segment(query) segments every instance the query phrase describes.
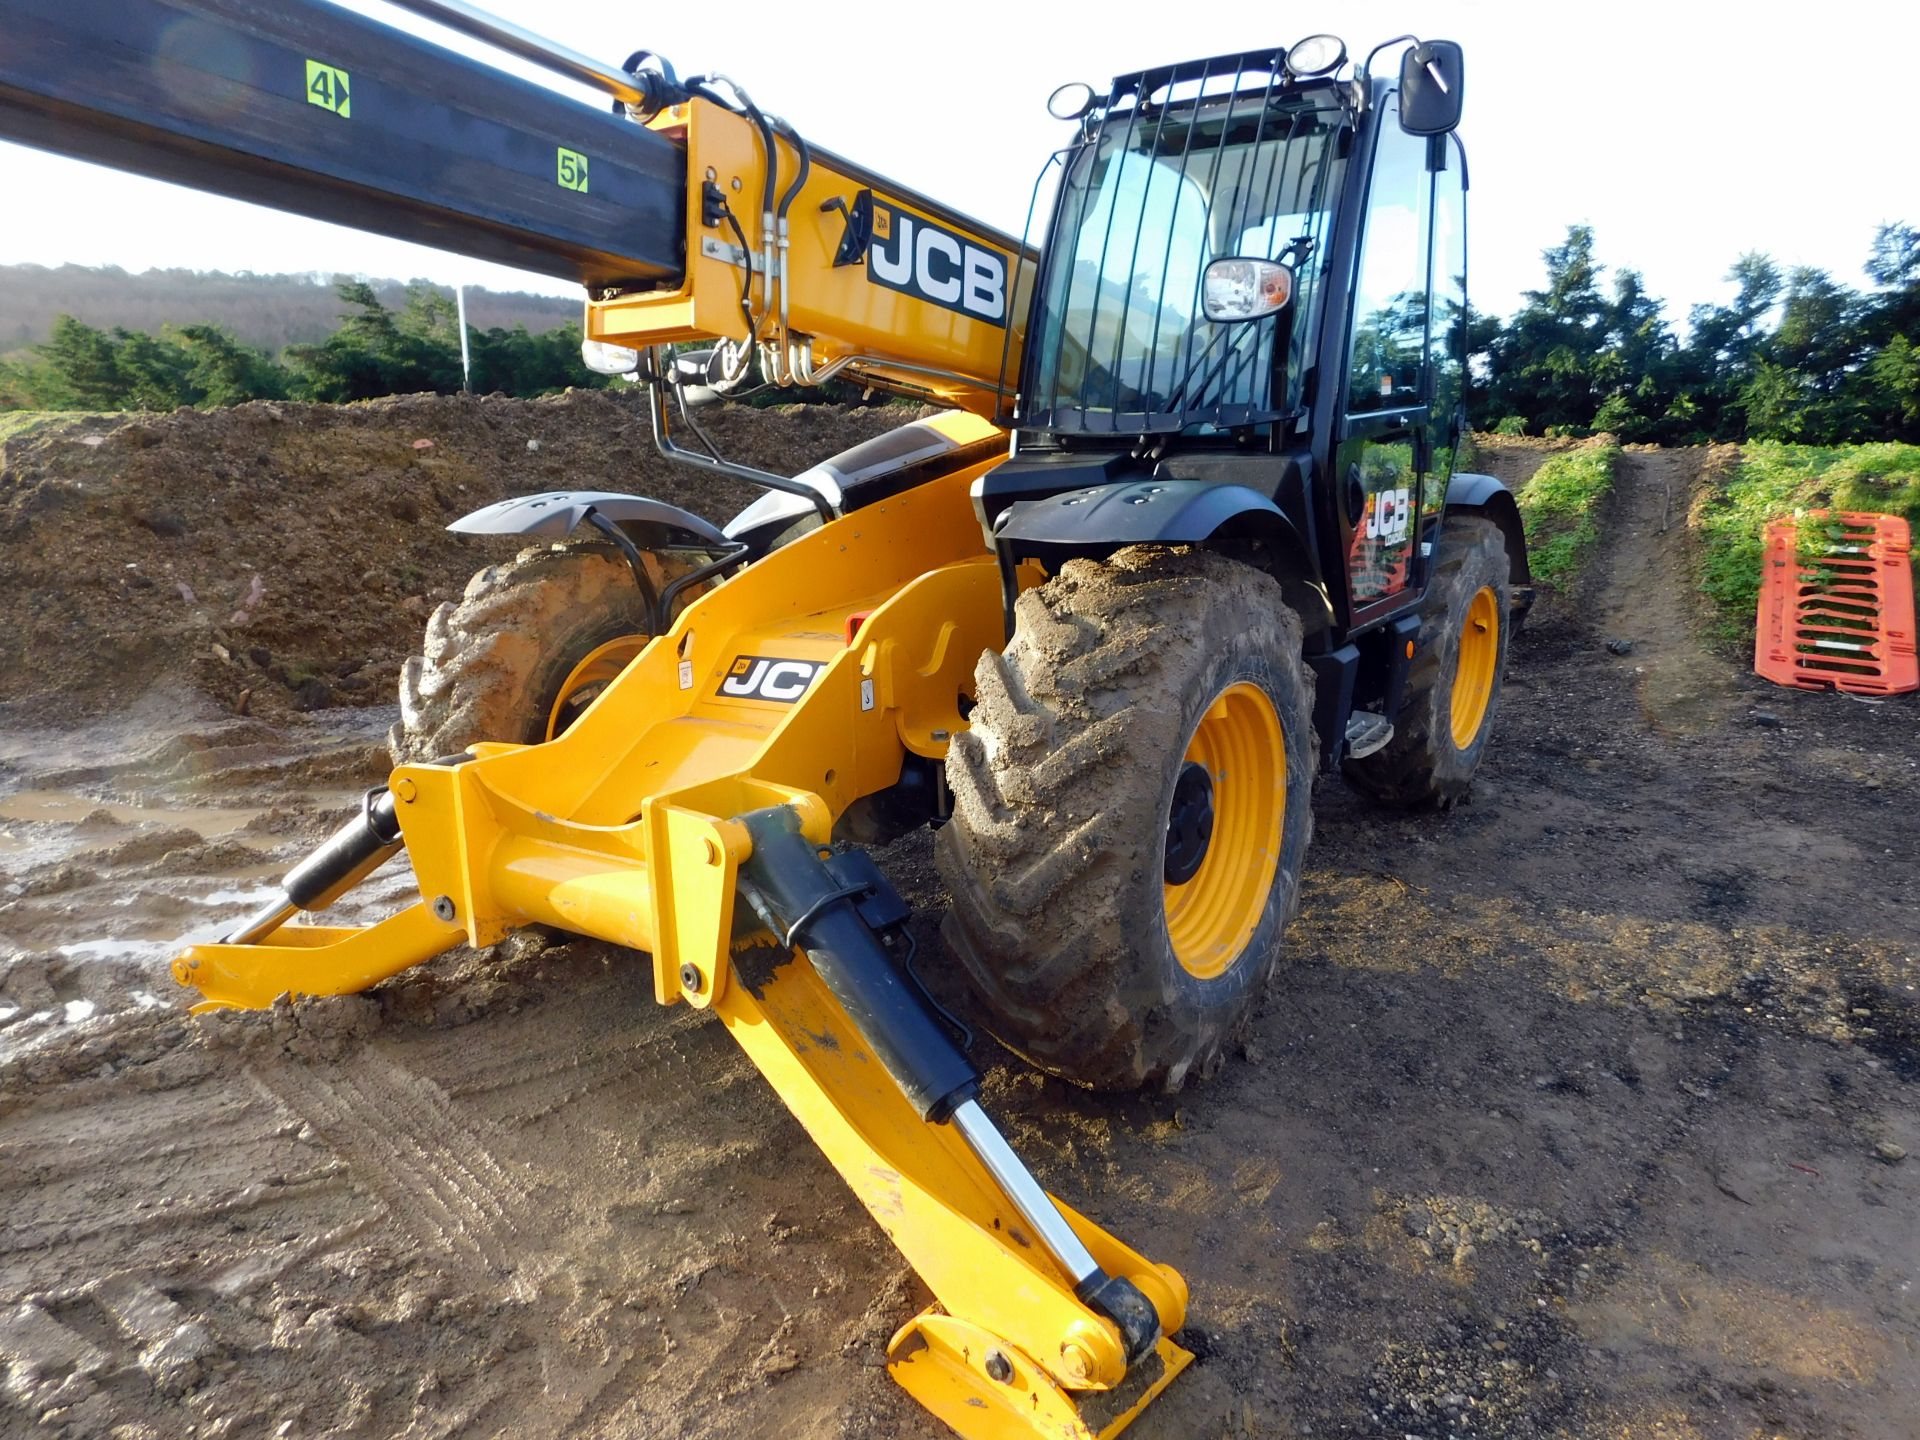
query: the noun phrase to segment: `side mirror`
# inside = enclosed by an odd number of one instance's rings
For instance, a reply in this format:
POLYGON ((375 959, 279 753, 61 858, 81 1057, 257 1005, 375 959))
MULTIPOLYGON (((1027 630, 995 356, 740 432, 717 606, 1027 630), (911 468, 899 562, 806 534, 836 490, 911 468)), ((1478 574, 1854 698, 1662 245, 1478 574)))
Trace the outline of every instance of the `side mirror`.
POLYGON ((1293 298, 1294 272, 1289 266, 1275 261, 1253 258, 1227 257, 1211 261, 1204 273, 1201 293, 1203 314, 1210 322, 1232 323, 1256 319, 1285 308, 1293 298))
POLYGON ((1462 46, 1452 41, 1429 41, 1416 44, 1403 53, 1400 80, 1400 123, 1403 130, 1415 136, 1434 136, 1451 132, 1459 125, 1464 97, 1462 46))

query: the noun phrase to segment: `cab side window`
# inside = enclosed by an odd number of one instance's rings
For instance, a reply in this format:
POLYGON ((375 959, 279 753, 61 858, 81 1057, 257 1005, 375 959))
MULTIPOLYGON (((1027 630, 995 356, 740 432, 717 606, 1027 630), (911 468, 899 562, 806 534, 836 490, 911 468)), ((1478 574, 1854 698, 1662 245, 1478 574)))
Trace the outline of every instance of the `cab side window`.
POLYGON ((1355 287, 1348 399, 1349 414, 1396 409, 1422 404, 1421 373, 1426 350, 1433 175, 1427 169, 1427 141, 1400 130, 1396 95, 1382 119, 1364 223, 1361 256, 1355 287))

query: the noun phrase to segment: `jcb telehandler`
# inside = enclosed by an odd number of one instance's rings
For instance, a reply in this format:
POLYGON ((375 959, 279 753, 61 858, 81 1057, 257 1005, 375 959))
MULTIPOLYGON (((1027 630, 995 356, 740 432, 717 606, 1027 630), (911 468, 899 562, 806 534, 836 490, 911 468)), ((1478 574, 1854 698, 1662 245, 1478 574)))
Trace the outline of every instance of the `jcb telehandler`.
POLYGON ((452 0, 396 3, 610 93, 608 115, 314 0, 10 0, 0 62, 0 135, 585 282, 588 362, 639 381, 665 454, 768 491, 725 527, 639 496, 561 492, 502 502, 452 527, 548 542, 477 576, 406 671, 391 779, 224 942, 188 946, 172 967, 206 1009, 358 990, 459 944, 483 946, 534 923, 602 939, 648 957, 658 1001, 710 1008, 726 1025, 937 1297, 891 1342, 892 1373, 927 1407, 967 1437, 1113 1435, 1184 1367, 1185 1284, 1043 1191, 978 1104, 978 1075, 918 977, 905 906, 862 846, 932 823, 947 889, 946 948, 998 1037, 1043 1068, 1091 1087, 1172 1086, 1215 1069, 1274 970, 1295 905, 1319 769, 1393 805, 1452 805, 1488 745, 1508 644, 1531 593, 1516 506, 1494 480, 1455 472, 1465 358, 1465 188, 1459 47, 1400 36, 1355 65, 1331 36, 1061 88, 1049 107, 1070 129, 1042 175, 1044 242, 1031 247, 818 149, 719 75, 685 79, 646 51, 611 69, 452 0), (946 407, 794 477, 734 464, 706 441, 698 405, 748 384, 817 385, 834 378, 946 407), (419 899, 369 927, 304 923, 404 848, 419 899))

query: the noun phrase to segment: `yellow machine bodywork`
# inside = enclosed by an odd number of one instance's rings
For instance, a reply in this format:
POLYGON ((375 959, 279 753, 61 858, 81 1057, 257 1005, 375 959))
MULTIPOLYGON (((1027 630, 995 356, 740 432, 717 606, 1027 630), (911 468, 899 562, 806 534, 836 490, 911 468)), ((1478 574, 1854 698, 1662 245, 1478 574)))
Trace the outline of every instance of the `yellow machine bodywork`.
MULTIPOLYGON (((720 586, 688 607, 560 737, 540 745, 482 745, 475 761, 455 766, 400 766, 390 780, 422 903, 364 931, 289 925, 274 944, 192 946, 174 962, 176 978, 200 990, 209 1006, 265 1007, 282 993, 331 994, 357 990, 461 942, 487 946, 530 922, 553 925, 651 953, 658 999, 709 1004, 725 991, 735 873, 748 841, 731 816, 768 805, 795 803, 820 844, 848 804, 897 780, 902 750, 937 758, 964 723, 959 710, 979 653, 1003 642, 999 578, 972 515, 966 487, 988 465, 976 464, 822 527, 760 560, 740 582, 720 586), (722 682, 742 656, 817 665, 803 698, 790 702, 721 694, 722 682), (682 984, 682 965, 700 970, 700 987, 682 984), (848 619, 865 614, 850 641, 848 619)), ((954 414, 931 422, 964 445, 993 432, 985 422, 954 414)))
MULTIPOLYGON (((175 977, 202 993, 201 1008, 268 1006, 280 995, 356 991, 460 943, 486 945, 527 924, 543 922, 650 954, 657 998, 712 1008, 935 1294, 938 1304, 903 1327, 889 1349, 896 1378, 966 1437, 1113 1435, 1191 1359, 1168 1339, 1130 1369, 1118 1331, 1027 1238, 995 1179, 950 1127, 921 1120, 798 951, 767 965, 765 932, 743 939, 734 914, 739 867, 752 845, 738 815, 770 805, 793 806, 809 839, 825 847, 835 819, 851 802, 896 780, 903 751, 938 758, 957 729, 978 654, 1003 642, 1000 580, 971 511, 968 484, 989 465, 976 463, 803 535, 689 606, 560 737, 540 745, 484 745, 463 765, 398 767, 390 781, 421 899, 365 929, 288 924, 256 944, 193 945, 174 961, 175 977), (742 657, 776 657, 820 667, 793 703, 720 693, 742 657), (756 958, 751 982, 735 967, 743 952, 756 958), (984 1368, 995 1355, 1011 1378, 994 1378, 984 1368)), ((1185 1283, 1063 1207, 1077 1234, 1109 1273, 1129 1277, 1153 1303, 1166 1336, 1184 1321, 1185 1283)), ((993 433, 986 422, 959 413, 932 421, 963 446, 993 433)))
MULTIPOLYGON (((990 418, 1006 410, 1003 378, 1018 375, 1034 266, 1020 243, 816 151, 806 181, 791 204, 786 241, 774 240, 776 285, 769 291, 764 245, 754 245, 749 298, 760 318, 763 339, 799 353, 792 377, 799 382, 840 362, 865 381, 990 418), (871 192, 874 241, 883 248, 941 251, 941 284, 960 287, 958 305, 933 303, 908 290, 875 282, 872 259, 836 264, 850 209, 863 190, 871 192)), ((752 240, 758 221, 764 170, 756 128, 744 117, 699 99, 661 111, 649 124, 685 142, 689 177, 685 281, 672 291, 638 291, 588 302, 584 326, 588 338, 632 346, 718 339, 745 341, 752 326, 740 300, 745 272, 731 255, 739 249, 730 226, 706 223, 701 186, 714 184, 752 240)), ((796 172, 798 156, 790 140, 778 139, 782 182, 796 172)))
MULTIPOLYGON (((196 1009, 269 1006, 279 995, 355 992, 461 943, 485 946, 528 924, 547 924, 646 953, 660 1003, 688 1002, 716 1013, 932 1291, 937 1302, 893 1337, 890 1370, 906 1389, 968 1440, 1037 1436, 1082 1440, 1118 1433, 1192 1358, 1169 1338, 1185 1320, 1185 1282, 1062 1205, 1050 1216, 1105 1276, 1128 1280, 1154 1312, 1130 1341, 1110 1312, 1084 1298, 1059 1254, 1025 1232, 1039 1192, 1029 1176, 1013 1183, 954 1125, 922 1117, 800 947, 739 911, 741 873, 756 843, 741 817, 783 806, 823 855, 836 821, 855 801, 897 784, 907 755, 940 761, 964 718, 978 656, 1005 643, 1005 588, 969 498, 1007 397, 1001 377, 1017 373, 1029 266, 1016 245, 817 154, 782 227, 759 210, 765 164, 756 127, 725 108, 697 99, 652 118, 688 146, 687 267, 679 288, 597 296, 588 301, 587 334, 638 349, 698 338, 756 347, 763 367, 800 383, 839 373, 955 407, 930 423, 955 444, 949 470, 790 541, 686 606, 558 737, 539 745, 477 744, 463 763, 399 766, 388 785, 420 899, 364 928, 272 921, 245 943, 194 944, 174 961, 175 978, 203 996, 196 1009), (942 263, 900 285, 838 254, 855 205, 869 210, 873 239, 902 261, 912 226, 942 263), (742 304, 745 252, 712 216, 710 183, 742 226, 754 270, 742 304), (990 261, 1003 266, 999 316, 979 313, 995 293, 990 261), (951 283, 972 262, 974 291, 955 303, 951 283)), ((783 189, 797 172, 793 145, 776 147, 783 189)), ((1031 565, 1015 575, 1020 588, 1043 578, 1031 565)))

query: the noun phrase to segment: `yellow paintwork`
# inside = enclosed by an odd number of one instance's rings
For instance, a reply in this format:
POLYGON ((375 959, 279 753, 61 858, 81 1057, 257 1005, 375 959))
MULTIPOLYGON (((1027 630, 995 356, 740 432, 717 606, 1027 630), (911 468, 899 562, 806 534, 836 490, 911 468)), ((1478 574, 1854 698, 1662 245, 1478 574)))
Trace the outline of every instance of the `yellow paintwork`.
POLYGON ((174 959, 171 969, 176 982, 199 991, 203 998, 191 1008, 197 1013, 224 1008, 262 1008, 284 993, 331 995, 358 992, 450 948, 465 938, 459 926, 439 922, 423 900, 372 927, 357 928, 308 925, 284 925, 270 937, 272 943, 243 946, 212 944, 190 946, 174 959))
POLYGON ((642 633, 616 638, 594 649, 575 666, 560 687, 550 711, 545 733, 545 739, 552 739, 565 727, 566 709, 578 693, 591 687, 597 690, 618 676, 645 646, 649 637, 642 633))
POLYGON ((1475 743, 1490 707, 1499 650, 1501 617, 1499 603, 1491 587, 1481 587, 1470 600, 1459 641, 1455 673, 1451 689, 1450 729, 1456 748, 1465 750, 1475 743))
MULTIPOLYGON (((973 464, 805 534, 697 599, 556 738, 536 746, 484 744, 467 764, 399 766, 390 781, 422 901, 371 928, 284 925, 259 945, 194 945, 175 961, 174 974, 205 997, 198 1008, 269 1005, 280 993, 333 994, 362 988, 463 941, 484 946, 529 923, 548 923, 651 954, 657 998, 711 1007, 931 1289, 944 1315, 1019 1355, 1019 1383, 1043 1401, 1026 1419, 998 1404, 1005 1385, 895 1350, 900 1381, 968 1436, 1109 1435, 1190 1358, 1164 1341, 1151 1371, 1128 1374, 1118 1329, 1075 1297, 1072 1281, 1023 1231, 1015 1209, 954 1128, 923 1122, 801 953, 776 950, 757 930, 743 952, 733 924, 738 867, 752 850, 742 813, 790 805, 809 839, 825 846, 836 818, 851 802, 897 781, 904 753, 943 756, 980 653, 1004 642, 999 576, 972 511, 967 487, 990 461, 973 464), (823 666, 795 704, 723 695, 718 688, 741 655, 815 661, 823 666), (1066 1397, 1061 1387, 1122 1393, 1098 1427, 1073 1429, 1049 1419, 1101 1404, 1066 1397), (946 1401, 971 1385, 984 1401, 953 1422, 946 1401), (848 618, 869 611, 850 644, 848 618), (985 1429, 972 1412, 1005 1416, 985 1429)), ((1062 1206, 1063 1213, 1107 1272, 1133 1278, 1172 1333, 1184 1321, 1185 1283, 1062 1206)), ((952 413, 931 421, 964 447, 997 433, 980 418, 952 413)), ((950 1333, 924 1316, 916 1333, 950 1333)))
POLYGON ((1122 1431, 1194 1359, 1191 1353, 1167 1340, 1159 1340, 1153 1360, 1137 1368, 1122 1391, 1077 1395, 1060 1386, 1028 1356, 998 1336, 931 1307, 897 1332, 889 1346, 889 1372, 917 1400, 965 1440, 1007 1440, 1038 1435, 1063 1440, 1106 1440, 1122 1431), (996 1351, 1007 1360, 1012 1372, 1006 1381, 995 1381, 985 1372, 986 1357, 996 1351))
POLYGON ((1271 699, 1256 685, 1240 681, 1224 689, 1201 717, 1183 760, 1204 765, 1213 781, 1214 829, 1199 869, 1184 884, 1162 886, 1169 940, 1178 963, 1198 979, 1213 979, 1225 973, 1242 955, 1261 919, 1280 860, 1287 782, 1284 733, 1271 699))
MULTIPOLYGON (((953 1127, 924 1123, 808 964, 763 942, 758 951, 735 954, 735 974, 714 1010, 946 1310, 1000 1338, 1063 1382, 1089 1390, 1119 1386, 1127 1376, 1118 1331, 1075 1298, 1071 1282, 1024 1231, 1017 1213, 953 1127), (1071 1373, 1066 1346, 1077 1347, 1080 1374, 1071 1373)), ((1062 1206, 1062 1210, 1109 1273, 1128 1275, 1155 1303, 1168 1333, 1184 1323, 1185 1284, 1062 1206)))
MULTIPOLYGON (((916 393, 988 418, 1002 412, 1003 359, 1009 393, 1017 376, 1034 264, 1017 265, 1020 246, 1010 237, 976 229, 963 232, 969 241, 1003 256, 1009 269, 1004 326, 872 282, 865 262, 836 267, 832 264, 845 227, 841 213, 821 210, 833 198, 850 205, 868 180, 845 174, 816 152, 808 180, 788 212, 789 238, 787 318, 794 338, 811 338, 815 368, 847 355, 877 357, 860 366, 861 379, 916 393), (941 378, 887 365, 887 360, 949 372, 941 378)), ((758 132, 746 118, 698 98, 660 113, 651 126, 683 140, 687 150, 686 267, 676 290, 636 292, 587 302, 585 336, 635 348, 680 341, 746 338, 750 326, 740 304, 743 273, 737 265, 703 253, 703 239, 738 248, 731 225, 704 225, 701 189, 709 175, 720 188, 756 256, 751 300, 757 313, 766 314, 767 288, 759 263, 764 165, 758 132)), ((781 190, 798 171, 796 151, 785 139, 777 141, 781 190)), ((874 187, 877 202, 918 221, 926 214, 882 187, 874 187)), ((773 339, 780 320, 778 300, 763 322, 762 339, 773 339)))

